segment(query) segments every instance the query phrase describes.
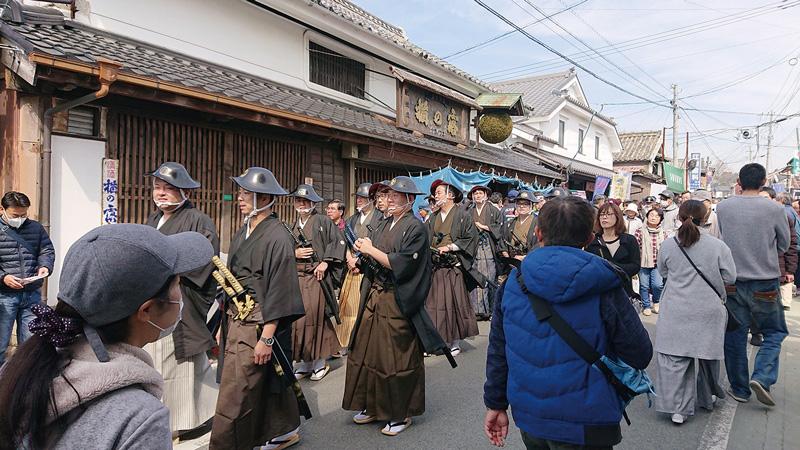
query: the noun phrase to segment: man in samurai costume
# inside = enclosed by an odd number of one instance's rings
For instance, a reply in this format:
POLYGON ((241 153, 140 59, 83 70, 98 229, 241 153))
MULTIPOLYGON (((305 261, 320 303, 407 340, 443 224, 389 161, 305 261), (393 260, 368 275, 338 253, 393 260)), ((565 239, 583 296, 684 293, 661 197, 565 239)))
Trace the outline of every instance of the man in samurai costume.
POLYGON ((291 195, 294 199, 294 204, 298 217, 292 231, 296 239, 296 268, 299 279, 305 312, 305 316, 293 324, 293 348, 295 359, 298 363, 295 368, 295 376, 300 379, 310 375, 311 380, 318 381, 325 377, 331 369, 325 360, 342 350, 333 324, 339 321, 339 310, 335 292, 338 287, 336 280, 341 280, 341 274, 344 268, 346 245, 343 234, 327 216, 317 213, 315 208, 316 204, 323 201, 311 185, 301 184, 291 195))
POLYGON ((276 198, 287 194, 269 170, 252 166, 240 176, 232 178, 238 187, 237 199, 240 212, 245 216, 244 225, 233 237, 230 247, 228 268, 244 289, 245 296, 225 299, 220 358, 221 382, 211 436, 210 449, 250 450, 259 447, 272 450, 285 448, 299 441, 300 412, 307 407, 292 375, 291 327, 293 322, 303 316, 304 310, 294 264, 294 240, 272 208, 276 198))
POLYGON ((477 249, 475 254, 474 267, 488 280, 485 288, 478 286, 470 292, 471 303, 478 320, 488 320, 491 315, 497 277, 497 245, 500 240, 501 222, 500 211, 488 202, 491 191, 487 186, 475 186, 468 192, 468 197, 472 202, 468 208, 479 234, 477 249))
MULTIPOLYGON (((360 288, 363 276, 357 265, 358 260, 353 249, 348 247, 347 254, 347 271, 339 298, 339 311, 341 324, 336 327, 337 335, 341 344, 345 348, 349 347, 349 342, 358 312, 361 295, 360 288)), ((345 231, 349 247, 353 246, 357 239, 369 236, 372 231, 377 229, 383 217, 381 213, 376 211, 370 197, 369 189, 373 185, 370 183, 361 183, 355 192, 357 212, 346 220, 345 231)))
POLYGON ((347 364, 343 409, 358 412, 353 419, 358 425, 379 421, 387 423, 380 432, 393 437, 411 426, 411 417, 423 414, 425 409, 425 372, 423 352, 445 352, 454 368, 455 362, 448 352, 448 348, 433 326, 424 306, 431 280, 430 241, 425 225, 413 216, 412 209, 416 195, 422 195, 410 177, 400 176, 390 181, 387 208, 391 215, 371 236, 358 239, 355 246, 360 255, 359 266, 364 273, 361 289, 362 300, 354 329, 347 364))
MULTIPOLYGON (((216 285, 211 275, 214 266, 210 262, 207 266, 181 276, 180 286, 185 307, 182 312, 182 317, 172 334, 145 347, 153 358, 154 366, 165 378, 163 401, 170 411, 170 423, 174 438, 202 426, 213 417, 218 388, 213 369, 210 365, 206 352, 216 344, 206 324, 206 317, 216 295, 216 285)), ((146 224, 167 235, 190 231, 198 232, 206 237, 212 244, 215 254, 219 254, 219 238, 214 224, 210 217, 197 209, 188 198, 191 191, 200 188, 200 183, 191 178, 184 166, 176 162, 165 162, 153 172, 145 175, 153 178, 153 200, 157 208, 148 218, 146 224)))
POLYGON ((538 242, 535 231, 537 222, 537 218, 533 213, 533 203, 538 200, 537 196, 532 192, 526 190, 519 193, 515 200, 515 205, 517 216, 506 223, 501 232, 500 253, 509 266, 519 267, 519 264, 526 255, 538 246, 538 242))
POLYGON ((450 347, 451 353, 455 356, 460 353, 460 340, 477 335, 478 329, 476 317, 470 301, 469 292, 477 286, 485 287, 485 279, 473 265, 478 243, 478 231, 471 215, 461 204, 464 195, 458 188, 440 180, 435 180, 431 187, 431 194, 435 199, 439 209, 427 223, 432 247, 433 269, 431 288, 426 303, 426 308, 440 334, 450 347))

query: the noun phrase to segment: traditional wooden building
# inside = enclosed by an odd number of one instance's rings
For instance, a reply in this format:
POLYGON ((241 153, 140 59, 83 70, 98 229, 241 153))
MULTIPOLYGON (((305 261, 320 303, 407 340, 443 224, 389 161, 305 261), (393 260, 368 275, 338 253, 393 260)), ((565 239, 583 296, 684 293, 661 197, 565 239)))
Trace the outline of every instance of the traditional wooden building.
POLYGON ((664 171, 663 164, 666 160, 663 155, 664 143, 664 135, 663 130, 620 133, 620 139, 622 143, 622 150, 614 154, 614 171, 632 173, 632 180, 640 185, 642 189, 633 189, 632 199, 641 200, 650 194, 650 185, 655 184, 664 184, 664 171))
MULTIPOLYGON (((280 183, 290 189, 302 182, 313 182, 323 197, 350 200, 357 184, 447 165, 517 174, 522 180, 548 184, 561 176, 522 152, 475 144, 471 122, 479 107, 473 99, 490 88, 475 78, 409 44, 401 31, 344 0, 298 2, 238 1, 202 2, 209 8, 226 8, 228 15, 209 17, 218 11, 190 9, 199 3, 183 1, 87 2, 86 18, 68 19, 71 10, 26 6, 11 0, 3 10, 0 30, 3 71, 0 95, 0 131, 2 135, 0 183, 4 190, 24 190, 33 200, 33 216, 50 228, 61 261, 70 243, 96 224, 119 222, 142 222, 153 208, 149 182, 142 176, 167 160, 181 161, 203 185, 194 195, 195 203, 212 217, 219 228, 224 252, 240 222, 229 178, 256 164, 272 169, 280 183), (235 30, 235 20, 242 20, 242 37, 251 36, 254 19, 286 36, 298 36, 300 46, 285 41, 286 56, 272 60, 246 59, 193 41, 182 44, 177 36, 154 44, 152 28, 132 22, 142 8, 149 16, 174 14, 181 4, 196 21, 196 31, 203 32, 201 20, 220 22, 218 30, 205 29, 221 39, 235 30), (296 58, 303 69, 302 79, 292 75, 281 63, 296 58), (120 25, 122 13, 131 14, 126 26, 120 25), (117 23, 110 32, 98 23, 117 23), (288 53, 297 48, 301 56, 288 53)), ((278 204, 279 214, 288 218, 293 212, 287 199, 278 204)))

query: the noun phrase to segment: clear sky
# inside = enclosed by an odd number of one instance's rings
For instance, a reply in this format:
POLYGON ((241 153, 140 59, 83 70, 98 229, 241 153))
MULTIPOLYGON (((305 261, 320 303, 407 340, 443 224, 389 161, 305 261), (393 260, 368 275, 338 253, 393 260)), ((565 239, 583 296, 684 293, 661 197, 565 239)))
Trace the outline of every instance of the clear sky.
MULTIPOLYGON (((753 152, 754 159, 764 165, 768 127, 759 128, 761 151, 756 159, 756 138, 742 139, 741 130, 755 134, 755 125, 769 121, 769 110, 779 117, 800 112, 800 0, 664 0, 660 1, 606 0, 483 0, 486 4, 519 25, 541 41, 572 58, 596 75, 649 100, 668 105, 673 83, 678 85, 679 105, 689 110, 681 112, 679 128, 682 149, 688 130, 690 151, 724 161, 729 169, 736 169, 748 161, 748 150, 753 152), (555 13, 550 19, 540 20, 555 13)), ((517 32, 468 52, 449 56, 513 29, 472 0, 353 0, 357 5, 405 30, 411 41, 488 82, 562 71, 573 66, 517 32)), ((592 106, 617 119, 619 132, 659 129, 672 126, 671 110, 623 93, 578 68, 580 81, 592 106)), ((775 168, 789 160, 797 151, 795 128, 800 126, 800 116, 775 124, 770 168, 775 168)))

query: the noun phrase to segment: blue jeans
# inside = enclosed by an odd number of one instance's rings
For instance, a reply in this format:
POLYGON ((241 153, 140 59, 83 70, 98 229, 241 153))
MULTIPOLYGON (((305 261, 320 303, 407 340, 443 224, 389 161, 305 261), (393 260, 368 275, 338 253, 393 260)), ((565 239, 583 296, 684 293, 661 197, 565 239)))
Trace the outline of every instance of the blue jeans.
POLYGON ((643 304, 643 308, 651 308, 650 294, 652 290, 652 303, 659 303, 663 287, 663 280, 657 268, 641 268, 639 272, 639 282, 640 286, 639 291, 643 304))
POLYGON ((781 343, 788 334, 783 308, 780 302, 779 279, 772 280, 748 281, 736 281, 735 291, 729 286, 727 300, 729 309, 742 324, 739 329, 726 333, 724 348, 726 372, 734 395, 744 398, 749 398, 751 394, 749 383, 750 379, 757 381, 767 390, 777 382, 781 343), (763 335, 763 343, 757 353, 751 379, 749 372, 747 354, 747 333, 751 320, 763 335))
POLYGON ((38 290, 30 292, 0 292, 0 366, 5 362, 5 354, 10 341, 14 323, 16 322, 17 326, 17 339, 19 345, 31 336, 28 326, 35 316, 30 308, 41 301, 41 295, 38 290))

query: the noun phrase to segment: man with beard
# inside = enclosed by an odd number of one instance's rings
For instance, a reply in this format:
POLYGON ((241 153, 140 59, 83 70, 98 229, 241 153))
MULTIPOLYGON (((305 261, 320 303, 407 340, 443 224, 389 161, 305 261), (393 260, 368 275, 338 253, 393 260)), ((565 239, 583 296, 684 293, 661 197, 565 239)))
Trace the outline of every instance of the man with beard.
MULTIPOLYGON (((206 323, 207 314, 215 298, 216 287, 211 274, 214 266, 210 262, 206 266, 181 276, 180 285, 184 306, 181 319, 172 334, 144 347, 153 358, 154 366, 165 378, 163 401, 170 411, 170 422, 174 439, 202 425, 213 417, 217 391, 214 372, 205 353, 214 346, 214 341, 206 323)), ((172 235, 188 231, 199 232, 211 242, 215 254, 219 254, 219 238, 214 224, 210 217, 197 209, 188 198, 190 191, 200 188, 200 183, 191 178, 184 166, 176 162, 165 162, 158 169, 146 175, 153 178, 153 200, 158 209, 148 217, 146 224, 166 235, 172 235)))
POLYGON ((500 239, 501 218, 500 211, 488 202, 488 197, 491 192, 487 186, 474 186, 468 194, 468 198, 473 202, 469 208, 475 225, 479 233, 477 249, 475 256, 475 267, 489 282, 485 288, 478 286, 470 292, 470 299, 478 320, 488 320, 491 316, 494 291, 492 284, 496 282, 497 274, 496 256, 497 252, 497 244, 500 239))
POLYGON ((294 241, 272 208, 277 196, 288 195, 269 170, 252 166, 240 176, 231 178, 239 187, 237 197, 240 212, 245 216, 244 226, 234 235, 231 243, 228 268, 244 289, 245 296, 225 301, 220 354, 221 382, 210 442, 210 450, 223 449, 249 450, 255 447, 271 450, 282 449, 299 442, 300 393, 294 392, 290 376, 292 355, 291 337, 292 323, 305 314, 294 264, 294 241))
MULTIPOLYGON (((345 389, 342 405, 343 409, 358 412, 353 419, 356 424, 365 424, 377 421, 387 422, 381 431, 384 435, 395 436, 410 426, 412 416, 421 415, 425 409, 425 370, 422 352, 449 351, 433 326, 424 306, 431 283, 430 241, 424 225, 411 214, 416 195, 423 195, 409 177, 401 176, 390 181, 386 207, 391 216, 371 236, 358 239, 356 249, 364 256, 359 265, 365 273, 361 288, 362 298, 347 363, 345 389)), ((455 366, 455 361, 448 354, 451 365, 455 366)))
MULTIPOLYGON (((346 257, 347 265, 347 272, 341 290, 339 308, 341 324, 336 327, 337 334, 339 341, 344 348, 349 347, 349 342, 358 311, 361 295, 360 288, 363 278, 363 274, 358 266, 358 259, 352 250, 348 248, 346 257)), ((369 189, 373 185, 369 183, 363 183, 358 186, 355 196, 357 212, 346 220, 346 232, 351 233, 355 240, 369 236, 372 230, 376 230, 383 216, 376 211, 370 199, 369 189)))
POLYGON ((463 193, 456 187, 441 180, 435 180, 431 187, 431 192, 440 208, 427 223, 433 250, 433 272, 430 292, 426 302, 426 308, 442 338, 447 342, 453 356, 460 354, 460 340, 477 335, 478 329, 475 313, 469 300, 469 291, 480 285, 485 287, 485 278, 475 270, 473 263, 478 241, 478 231, 471 216, 460 204, 463 199, 463 193))
POLYGON ((302 184, 291 194, 298 217, 293 232, 299 243, 295 251, 297 273, 299 278, 305 312, 305 316, 293 324, 293 352, 298 363, 295 369, 295 375, 299 379, 309 376, 312 381, 320 381, 330 372, 330 367, 325 360, 340 351, 341 346, 337 337, 333 322, 339 320, 338 304, 334 292, 338 286, 335 280, 341 279, 346 247, 343 235, 329 218, 316 212, 315 205, 323 200, 315 191, 312 185, 302 184))

